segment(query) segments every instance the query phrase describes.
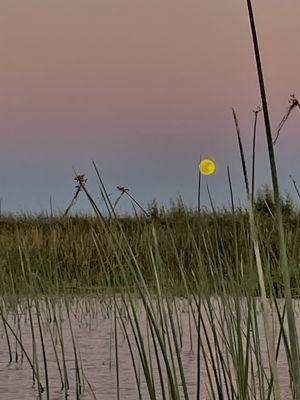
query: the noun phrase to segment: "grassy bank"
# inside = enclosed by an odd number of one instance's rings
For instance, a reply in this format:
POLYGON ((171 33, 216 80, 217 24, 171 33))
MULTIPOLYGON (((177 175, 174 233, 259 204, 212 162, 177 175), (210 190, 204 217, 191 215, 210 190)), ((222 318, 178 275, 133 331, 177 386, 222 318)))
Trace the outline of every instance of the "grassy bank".
MULTIPOLYGON (((9 366, 25 367, 32 373, 36 398, 50 400, 53 393, 60 393, 65 398, 79 399, 82 394, 91 399, 103 398, 101 382, 102 360, 109 354, 109 365, 103 372, 113 377, 113 398, 122 399, 127 383, 123 381, 124 364, 132 371, 132 388, 136 390, 132 398, 186 400, 210 397, 216 399, 276 399, 282 389, 284 398, 293 398, 294 386, 291 368, 292 348, 287 338, 285 304, 277 297, 283 295, 283 283, 279 262, 279 254, 275 219, 271 212, 255 211, 256 228, 261 252, 265 286, 269 298, 266 306, 262 303, 249 226, 249 215, 245 210, 204 212, 198 213, 182 208, 149 216, 102 219, 91 217, 2 217, 0 224, 1 296, 0 315, 3 348, 7 349, 6 355, 9 366), (103 347, 97 364, 92 355, 95 351, 95 335, 109 336, 110 349, 103 347), (270 334, 272 338, 273 364, 265 346, 270 334), (265 310, 270 324, 268 332, 263 326, 263 314, 265 310), (284 378, 275 376, 279 359, 279 372, 288 371, 284 378), (124 357, 124 342, 128 352, 124 357)), ((283 217, 293 296, 298 296, 298 225, 300 216, 295 210, 283 217)), ((27 386, 31 386, 29 373, 27 386)))
MULTIPOLYGON (((163 263, 162 274, 162 284, 168 289, 179 295, 182 289, 181 268, 191 277, 195 274, 204 282, 207 290, 215 291, 219 290, 219 279, 222 275, 224 284, 233 279, 242 286, 250 282, 254 294, 257 289, 256 271, 253 267, 253 259, 247 211, 240 209, 234 213, 225 210, 199 213, 181 209, 162 212, 151 217, 126 217, 101 221, 93 217, 59 217, 51 219, 47 217, 3 217, 0 221, 0 289, 3 294, 23 294, 29 291, 44 293, 62 293, 66 290, 79 293, 89 290, 117 289, 125 285, 119 263, 126 265, 126 256, 116 251, 116 243, 128 252, 131 259, 136 259, 146 282, 149 286, 153 285, 153 276, 151 255, 157 237, 157 246, 163 263)), ((282 293, 282 280, 279 268, 279 253, 276 235, 276 223, 273 216, 260 210, 256 215, 256 223, 261 246, 265 276, 268 282, 271 277, 272 284, 279 297, 282 293)), ((300 241, 298 229, 300 215, 294 210, 285 215, 284 221, 293 295, 298 297, 299 277, 299 257, 300 241)), ((133 282, 130 269, 124 268, 129 282, 133 282)))

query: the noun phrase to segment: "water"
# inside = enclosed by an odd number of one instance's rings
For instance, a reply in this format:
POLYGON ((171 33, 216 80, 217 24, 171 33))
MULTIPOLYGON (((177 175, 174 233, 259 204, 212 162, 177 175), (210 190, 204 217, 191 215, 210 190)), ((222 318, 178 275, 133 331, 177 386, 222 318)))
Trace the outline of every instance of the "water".
MULTIPOLYGON (((139 398, 132 360, 127 340, 121 325, 122 320, 118 314, 115 321, 113 304, 93 299, 82 299, 69 305, 71 313, 70 320, 76 342, 76 349, 82 370, 80 374, 85 389, 79 398, 83 400, 96 398, 103 400, 117 399, 117 376, 115 342, 117 340, 120 400, 134 400, 139 398), (118 326, 116 339, 114 328, 115 322, 118 326)), ((21 351, 12 333, 9 334, 13 357, 13 362, 9 363, 8 348, 3 323, 0 321, 0 400, 30 400, 39 399, 36 384, 33 388, 32 371, 26 358, 21 363, 21 351), (14 360, 18 353, 18 361, 14 360)), ((189 395, 191 399, 196 399, 197 383, 197 346, 198 336, 192 312, 186 301, 177 299, 173 312, 173 319, 189 395)), ((57 327, 53 319, 53 313, 48 310, 45 302, 40 302, 41 313, 49 379, 50 400, 61 400, 65 398, 65 392, 61 390, 61 381, 54 349, 56 348, 60 365, 62 369, 62 356, 57 327)), ((61 302, 61 323, 65 357, 70 388, 68 392, 68 400, 76 399, 76 374, 74 350, 68 317, 64 306, 61 302)), ((156 359, 151 335, 144 308, 137 304, 139 322, 144 340, 146 354, 151 356, 157 399, 162 398, 156 359), (147 345, 150 337, 150 346, 147 345)), ((28 313, 25 306, 23 310, 11 311, 7 320, 19 337, 17 315, 19 315, 23 346, 32 360, 32 337, 28 313)), ((149 399, 142 367, 130 325, 123 306, 123 317, 132 347, 143 399, 149 399)), ((281 391, 284 399, 291 399, 289 384, 288 366, 283 346, 280 347, 278 364, 281 391)), ((258 309, 257 316, 262 363, 268 376, 268 363, 267 350, 261 314, 258 309)), ((201 399, 208 399, 208 370, 212 370, 210 362, 206 367, 202 352, 200 363, 201 399)), ((36 314, 33 308, 34 331, 37 343, 38 365, 41 382, 45 384, 44 366, 36 314)), ((215 346, 212 333, 209 326, 207 313, 203 307, 201 312, 208 330, 209 342, 215 355, 215 346)), ((220 314, 218 304, 215 300, 214 305, 216 325, 220 331, 219 321, 220 314)), ((208 354, 209 348, 201 327, 204 351, 208 354)), ((258 371, 255 371, 255 382, 249 382, 253 386, 258 387, 258 371)), ((225 354, 225 344, 229 336, 219 343, 224 347, 220 350, 225 354)), ((278 337, 278 327, 274 322, 274 332, 278 337)), ((59 320, 58 306, 56 307, 56 316, 59 320)), ((299 328, 300 322, 297 314, 297 325, 299 328)), ((233 374, 233 364, 229 362, 233 374)), ((164 370, 164 379, 166 384, 166 374, 164 370)), ((46 399, 45 392, 42 397, 46 399)), ((174 344, 172 346, 175 355, 174 344)), ((160 359, 163 365, 162 355, 160 359)), ((180 383, 179 372, 177 374, 180 383)))

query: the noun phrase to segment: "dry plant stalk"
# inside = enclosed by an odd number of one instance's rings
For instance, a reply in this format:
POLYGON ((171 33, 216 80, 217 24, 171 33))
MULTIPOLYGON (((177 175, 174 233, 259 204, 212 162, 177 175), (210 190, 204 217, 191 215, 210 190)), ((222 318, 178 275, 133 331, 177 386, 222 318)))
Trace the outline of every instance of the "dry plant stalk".
POLYGON ((256 148, 256 137, 257 125, 258 115, 262 110, 263 109, 259 106, 258 105, 254 111, 253 109, 254 117, 253 137, 252 146, 252 177, 251 190, 251 194, 252 204, 254 199, 255 177, 255 168, 256 148))
POLYGON ((285 114, 279 124, 277 128, 275 138, 273 141, 273 145, 275 145, 279 137, 281 131, 284 125, 289 117, 291 113, 296 107, 300 107, 299 101, 294 97, 296 96, 292 94, 291 96, 290 94, 289 104, 290 104, 285 114))
POLYGON ((281 400, 278 374, 278 370, 276 360, 276 353, 274 340, 269 321, 269 307, 264 279, 262 261, 259 246, 257 230, 256 229, 253 208, 253 204, 250 192, 247 172, 244 154, 239 125, 235 110, 233 108, 232 110, 238 141, 242 165, 245 184, 246 188, 248 208, 250 231, 256 262, 262 305, 262 313, 269 361, 270 366, 273 377, 274 387, 274 396, 275 400, 281 400))
POLYGON ((121 186, 118 186, 116 187, 121 193, 117 198, 114 204, 114 210, 116 206, 117 205, 121 198, 124 194, 125 193, 130 189, 126 188, 125 188, 121 186))
POLYGON ((87 178, 85 178, 85 174, 81 174, 83 175, 79 175, 75 176, 74 180, 78 183, 75 187, 76 189, 76 191, 70 204, 65 211, 64 216, 67 216, 71 208, 73 207, 77 200, 80 192, 81 192, 83 187, 87 181, 87 178))
POLYGON ((140 209, 146 216, 150 216, 149 215, 145 209, 142 206, 133 196, 128 193, 129 189, 122 186, 116 186, 116 187, 121 193, 115 202, 114 207, 115 208, 117 204, 123 195, 126 194, 140 209))

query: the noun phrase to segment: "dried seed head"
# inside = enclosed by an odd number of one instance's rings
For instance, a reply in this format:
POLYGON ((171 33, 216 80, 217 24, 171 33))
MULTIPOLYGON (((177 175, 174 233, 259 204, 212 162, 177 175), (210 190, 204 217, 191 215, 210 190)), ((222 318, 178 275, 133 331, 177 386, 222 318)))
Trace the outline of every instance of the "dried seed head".
POLYGON ((253 110, 253 113, 256 114, 257 114, 262 111, 262 107, 261 106, 257 106, 256 109, 253 110))
POLYGON ((76 181, 81 185, 83 185, 87 182, 87 178, 85 178, 85 174, 81 174, 83 175, 78 175, 73 179, 76 181))
POLYGON ((129 191, 129 189, 122 186, 117 186, 116 188, 123 193, 125 193, 125 192, 129 191))

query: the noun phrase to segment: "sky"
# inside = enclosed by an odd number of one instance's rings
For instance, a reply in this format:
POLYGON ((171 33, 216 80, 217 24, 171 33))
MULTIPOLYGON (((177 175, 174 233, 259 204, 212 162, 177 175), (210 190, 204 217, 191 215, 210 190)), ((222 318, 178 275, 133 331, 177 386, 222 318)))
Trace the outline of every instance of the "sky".
MULTIPOLYGON (((230 167, 236 201, 243 201, 245 194, 231 109, 236 108, 250 168, 253 110, 261 103, 245 0, 0 0, 0 195, 3 211, 36 213, 48 210, 51 195, 55 210, 65 210, 74 193, 74 173, 86 174, 88 189, 99 199, 99 190, 91 160, 96 161, 109 192, 115 192, 117 185, 125 186, 144 206, 153 199, 166 203, 180 194, 189 205, 196 205, 198 165, 199 156, 215 159, 217 172, 207 179, 214 201, 220 205, 230 203, 226 167, 230 167)), ((253 2, 261 48, 272 126, 275 130, 287 107, 290 94, 300 95, 300 65, 299 26, 300 4, 297 0, 257 0, 253 2)), ((300 138, 299 133, 300 109, 296 109, 290 117, 276 145, 276 153, 282 190, 293 190, 289 175, 300 181, 300 138)), ((270 182, 264 127, 261 115, 258 122, 257 165, 256 186, 270 182)), ((82 195, 76 206, 78 211, 89 209, 82 195)), ((124 200, 119 206, 125 210, 131 205, 124 200)), ((203 187, 203 203, 208 201, 203 187)))

